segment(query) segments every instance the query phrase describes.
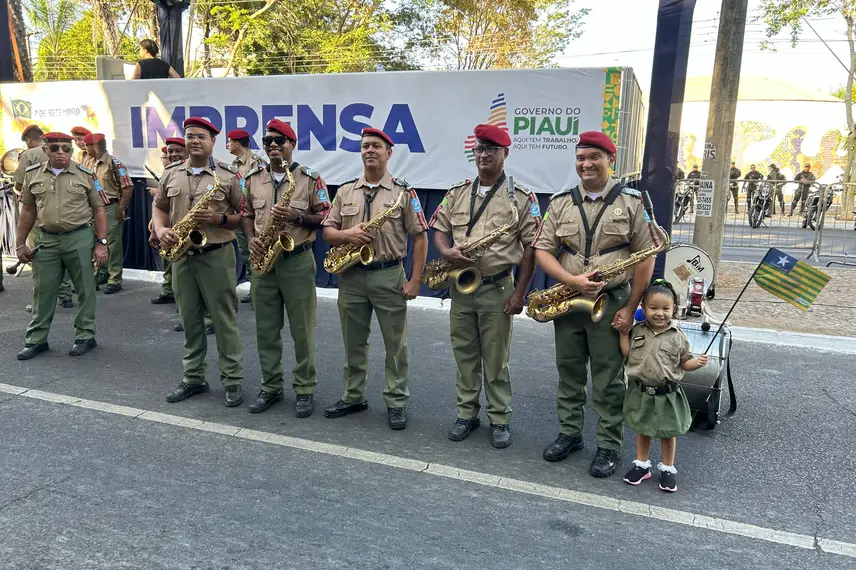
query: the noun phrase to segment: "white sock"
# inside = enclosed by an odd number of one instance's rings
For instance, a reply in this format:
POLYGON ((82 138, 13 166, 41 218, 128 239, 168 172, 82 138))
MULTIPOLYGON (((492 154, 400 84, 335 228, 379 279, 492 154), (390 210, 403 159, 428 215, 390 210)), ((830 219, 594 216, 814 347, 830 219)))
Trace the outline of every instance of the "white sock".
POLYGON ((632 460, 634 465, 643 469, 650 469, 652 465, 650 460, 647 460, 643 462, 638 460, 639 459, 632 460))
POLYGON ((657 467, 659 471, 663 472, 664 471, 670 472, 670 473, 674 474, 678 473, 676 469, 673 465, 667 466, 660 462, 657 467))

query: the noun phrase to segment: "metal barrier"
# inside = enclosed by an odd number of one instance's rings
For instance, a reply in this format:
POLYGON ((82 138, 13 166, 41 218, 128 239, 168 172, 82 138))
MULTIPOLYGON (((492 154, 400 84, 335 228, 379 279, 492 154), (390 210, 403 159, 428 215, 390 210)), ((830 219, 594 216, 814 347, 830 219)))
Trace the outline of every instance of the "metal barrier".
MULTIPOLYGON (((808 184, 804 205, 802 201, 801 183, 794 180, 768 180, 750 181, 739 179, 729 185, 723 241, 723 248, 776 248, 792 250, 805 250, 816 259, 818 255, 833 256, 856 256, 856 234, 851 215, 844 211, 845 183, 837 183, 828 185, 815 182, 808 184), (734 202, 732 189, 735 185, 738 192, 737 203, 734 202), (832 198, 826 208, 818 208, 817 204, 826 204, 828 198, 832 198)), ((695 223, 694 209, 699 179, 683 179, 675 182, 672 235, 672 241, 691 242, 695 223)), ((716 189, 717 196, 722 190, 716 189)))

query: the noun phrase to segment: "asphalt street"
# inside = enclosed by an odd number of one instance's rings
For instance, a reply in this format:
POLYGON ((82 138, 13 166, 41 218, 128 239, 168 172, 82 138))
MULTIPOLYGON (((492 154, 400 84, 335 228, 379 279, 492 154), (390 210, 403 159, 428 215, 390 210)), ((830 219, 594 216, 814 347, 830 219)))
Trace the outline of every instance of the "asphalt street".
MULTIPOLYGON (((44 568, 556 568, 632 568, 652 564, 686 568, 853 568, 853 557, 700 528, 363 461, 128 417, 0 392, 0 473, 0 567, 17 569, 44 568)), ((292 417, 293 395, 261 416, 247 413, 248 402, 233 410, 222 406, 223 391, 217 379, 214 337, 209 337, 209 393, 178 404, 167 404, 163 396, 179 382, 183 336, 173 331, 175 307, 150 305, 157 286, 127 280, 120 295, 98 297, 98 347, 83 358, 69 358, 74 311, 58 308, 50 339, 52 350, 27 363, 15 360, 28 319, 29 277, 5 280, 7 292, 0 294, 0 358, 4 363, 1 383, 385 454, 691 513, 826 540, 856 543, 856 496, 850 479, 856 466, 856 397, 852 389, 852 355, 736 341, 732 363, 740 407, 737 414, 710 432, 692 432, 678 440, 679 492, 661 493, 653 480, 632 488, 620 480, 635 452, 630 431, 617 475, 600 481, 586 474, 594 451, 594 413, 587 412, 586 449, 557 464, 545 462, 540 453, 558 432, 555 408, 556 377, 552 326, 516 319, 511 367, 514 389, 513 446, 502 451, 491 448, 484 425, 465 442, 453 443, 445 437, 454 420, 454 362, 448 343, 448 314, 442 311, 412 308, 409 313, 410 423, 402 433, 388 430, 382 396, 383 345, 376 325, 372 337, 368 412, 330 421, 320 411, 341 396, 342 342, 335 300, 319 299, 317 338, 319 383, 314 416, 303 420, 292 417)), ((245 353, 245 389, 249 400, 258 390, 259 371, 250 306, 242 303, 238 312, 245 353)), ((286 369, 291 365, 290 341, 285 342, 286 369)))

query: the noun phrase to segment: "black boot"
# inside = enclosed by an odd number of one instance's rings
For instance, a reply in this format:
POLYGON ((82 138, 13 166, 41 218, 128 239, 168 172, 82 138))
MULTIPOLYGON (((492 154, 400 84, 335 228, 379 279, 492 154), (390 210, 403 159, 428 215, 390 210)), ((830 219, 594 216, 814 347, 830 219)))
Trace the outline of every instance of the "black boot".
POLYGON ((305 418, 311 416, 314 411, 313 396, 312 394, 299 394, 296 396, 295 409, 295 417, 300 418, 305 418))
POLYGON ((340 400, 324 409, 324 416, 328 418, 338 418, 348 414, 366 410, 368 409, 368 403, 364 402, 355 404, 351 404, 347 403, 342 400, 340 400))
POLYGON ((242 403, 244 398, 242 389, 242 385, 234 385, 225 387, 225 406, 230 407, 234 407, 238 406, 242 403))
POLYGON ((477 416, 476 418, 468 419, 457 418, 455 425, 453 427, 448 434, 448 438, 453 441, 463 441, 469 436, 472 431, 479 427, 480 423, 480 420, 477 416))
POLYGON ((510 444, 510 435, 509 426, 506 424, 491 424, 490 442, 493 447, 500 449, 508 447, 510 444))
POLYGON ((75 340, 73 346, 69 352, 69 356, 79 356, 87 353, 93 348, 97 346, 97 344, 94 338, 84 340, 75 340))
POLYGON ((600 478, 607 477, 611 475, 615 472, 619 458, 619 451, 610 449, 598 448, 596 455, 591 464, 589 472, 592 476, 600 478))
POLYGON ((583 449, 584 447, 583 439, 581 435, 572 435, 560 434, 557 439, 545 448, 543 454, 543 458, 548 461, 557 462, 565 459, 571 453, 583 449))
POLYGON ((20 351, 17 355, 17 360, 28 360, 33 358, 42 352, 49 350, 49 346, 48 343, 42 343, 38 344, 26 344, 24 349, 20 351))
POLYGON ((275 403, 283 400, 284 396, 282 390, 275 392, 270 392, 260 391, 256 401, 249 406, 249 412, 255 414, 261 413, 266 411, 275 403))
POLYGON ((389 427, 394 430, 401 430, 406 428, 407 422, 407 417, 405 408, 388 408, 388 419, 389 427))
POLYGON ((207 382, 192 384, 182 381, 177 388, 167 394, 166 399, 167 402, 173 403, 185 400, 195 395, 207 392, 211 389, 210 388, 207 382))

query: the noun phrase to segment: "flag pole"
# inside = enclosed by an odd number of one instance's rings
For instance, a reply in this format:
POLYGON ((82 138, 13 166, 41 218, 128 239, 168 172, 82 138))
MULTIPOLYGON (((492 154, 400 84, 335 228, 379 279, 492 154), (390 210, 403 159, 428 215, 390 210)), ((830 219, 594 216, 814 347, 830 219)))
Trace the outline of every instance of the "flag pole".
POLYGON ((703 353, 703 354, 707 354, 716 338, 721 331, 727 320, 732 313, 738 302, 749 286, 761 265, 771 250, 769 248, 768 251, 764 256, 751 275, 724 318, 722 320, 718 328, 711 339, 709 344, 703 353))

